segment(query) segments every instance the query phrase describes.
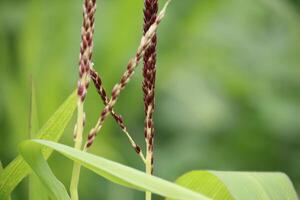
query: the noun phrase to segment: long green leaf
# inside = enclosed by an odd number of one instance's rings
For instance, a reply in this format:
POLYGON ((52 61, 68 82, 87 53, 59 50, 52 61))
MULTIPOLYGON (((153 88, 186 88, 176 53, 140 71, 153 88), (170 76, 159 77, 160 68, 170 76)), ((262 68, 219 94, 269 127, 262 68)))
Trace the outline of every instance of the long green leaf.
POLYGON ((48 191, 40 181, 40 179, 34 174, 30 174, 29 179, 29 190, 28 192, 29 200, 48 200, 48 191))
MULTIPOLYGON (((31 78, 31 88, 30 92, 31 92, 30 98, 30 102, 29 109, 30 107, 29 114, 29 124, 28 128, 29 138, 33 139, 38 132, 39 128, 39 121, 38 117, 35 88, 34 82, 32 76, 31 78)), ((28 198, 30 200, 48 200, 48 192, 40 182, 39 178, 33 173, 32 172, 29 176, 29 180, 28 187, 29 187, 28 198)))
POLYGON ((180 186, 157 177, 152 176, 140 171, 100 157, 60 144, 44 140, 30 140, 23 142, 20 146, 20 150, 21 154, 44 184, 51 194, 58 200, 67 200, 69 197, 64 187, 56 178, 51 171, 47 163, 42 157, 41 150, 42 152, 42 145, 55 150, 72 160, 79 163, 83 166, 100 175, 116 183, 137 189, 143 191, 149 191, 163 196, 181 200, 209 200, 209 198, 180 186))
POLYGON ((64 186, 55 176, 52 172, 49 166, 43 156, 41 146, 36 144, 36 143, 30 145, 26 145, 28 141, 25 141, 24 145, 21 145, 21 154, 25 160, 30 166, 39 178, 40 177, 44 177, 40 179, 43 184, 47 189, 52 199, 63 200, 70 200, 70 199, 66 190, 64 186))
MULTIPOLYGON (((75 91, 58 109, 50 118, 43 127, 39 131, 36 138, 49 140, 54 141, 58 141, 62 134, 63 134, 64 130, 68 123, 71 119, 74 111, 76 107, 76 103, 77 97, 75 91)), ((3 171, 0 175, 0 199, 7 199, 10 194, 14 189, 21 181, 24 178, 30 173, 30 169, 26 163, 21 156, 17 156, 3 171)), ((52 151, 48 150, 44 152, 47 159, 49 157, 52 151)))
MULTIPOLYGON (((1 160, 0 163, 0 175, 3 171, 3 166, 1 160)), ((11 200, 11 199, 10 195, 7 199, 7 200, 11 200)))
POLYGON ((285 174, 281 173, 270 173, 248 172, 232 172, 210 171, 192 171, 180 177, 176 182, 181 185, 206 195, 211 198, 215 200, 299 200, 293 186, 289 178, 285 174))
POLYGON ((28 126, 29 138, 32 139, 37 135, 34 134, 37 134, 39 129, 39 121, 37 108, 36 95, 35 87, 34 82, 32 76, 30 80, 31 82, 30 94, 29 109, 29 119, 28 126))

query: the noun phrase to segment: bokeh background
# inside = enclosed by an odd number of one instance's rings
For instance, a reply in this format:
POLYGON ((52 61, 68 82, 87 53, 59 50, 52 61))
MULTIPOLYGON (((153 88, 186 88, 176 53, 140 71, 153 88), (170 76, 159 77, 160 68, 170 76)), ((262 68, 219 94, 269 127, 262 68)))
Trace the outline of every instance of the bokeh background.
MULTIPOLYGON (((298 192, 300 192, 300 20, 300 0, 173 0, 159 29, 156 102, 155 174, 172 181, 185 172, 195 169, 258 171, 282 171, 290 176, 298 192)), ((28 138, 28 126, 30 87, 29 81, 31 75, 35 83, 39 122, 41 126, 76 87, 82 11, 81 0, 0 0, 0 159, 5 166, 18 154, 18 143, 28 138)), ((105 87, 110 91, 123 72, 130 57, 134 55, 142 33, 142 0, 99 0, 96 21, 94 59, 95 67, 102 75, 105 87)), ((143 170, 143 165, 129 145, 127 139, 113 120, 109 117, 91 152, 136 168, 143 170)), ((142 76, 141 65, 116 105, 116 110, 123 115, 133 137, 144 147, 143 130, 143 122, 144 118, 141 86, 142 76)), ((115 185, 84 169, 81 174, 80 191, 80 199, 142 199, 145 194, 115 185)), ((69 187, 72 162, 55 153, 50 159, 51 166, 58 177, 69 187)), ((90 87, 86 104, 87 122, 87 131, 95 122, 103 106, 93 87, 90 87)), ((13 199, 27 199, 27 180, 24 180, 12 194, 13 199)), ((65 144, 72 145, 72 130, 74 123, 74 118, 60 141, 65 144)))

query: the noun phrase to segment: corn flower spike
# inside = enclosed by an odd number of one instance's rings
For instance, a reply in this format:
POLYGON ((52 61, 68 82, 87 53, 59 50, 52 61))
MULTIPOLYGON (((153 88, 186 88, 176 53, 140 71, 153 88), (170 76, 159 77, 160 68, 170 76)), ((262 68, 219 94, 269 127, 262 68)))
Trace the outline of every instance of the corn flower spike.
POLYGON ((114 87, 112 91, 112 96, 110 100, 103 110, 102 111, 97 123, 93 129, 89 132, 87 144, 86 142, 85 146, 85 150, 87 150, 93 143, 97 134, 101 129, 104 121, 112 109, 116 102, 120 94, 120 93, 125 87, 130 80, 137 66, 145 52, 145 51, 151 43, 151 41, 155 34, 159 24, 165 15, 166 9, 170 1, 167 1, 167 2, 157 17, 154 23, 150 27, 146 34, 142 37, 140 44, 136 53, 135 57, 130 60, 127 66, 127 69, 122 76, 120 81, 114 87))
MULTIPOLYGON (((84 102, 89 84, 90 78, 89 72, 92 63, 91 61, 92 57, 93 43, 95 11, 96 11, 96 0, 84 0, 83 7, 83 22, 81 30, 81 40, 79 60, 79 77, 77 93, 78 97, 77 108, 78 106, 77 121, 75 128, 74 139, 75 143, 74 147, 77 149, 81 149, 82 144, 82 140, 83 128, 85 123, 84 102)), ((80 164, 74 163, 71 181, 70 187, 71 199, 74 200, 78 200, 78 191, 77 191, 79 179, 80 169, 80 164)))
MULTIPOLYGON (((153 37, 149 46, 145 51, 144 58, 144 64, 143 73, 144 79, 143 83, 144 101, 145 113, 146 115, 144 132, 147 145, 147 155, 148 159, 153 160, 153 145, 154 129, 153 116, 155 101, 155 95, 154 91, 155 87, 156 69, 156 52, 157 38, 156 33, 153 37)), ((145 0, 144 19, 144 35, 149 30, 150 26, 154 23, 157 16, 158 6, 157 0, 145 0)), ((152 166, 150 172, 152 174, 153 170, 152 166)))
POLYGON ((79 65, 79 77, 77 93, 78 97, 78 112, 75 138, 75 146, 79 149, 81 148, 82 136, 83 127, 85 122, 85 115, 83 111, 83 106, 90 80, 90 73, 89 73, 92 63, 91 61, 92 57, 93 44, 94 26, 94 19, 96 8, 96 0, 84 0, 83 11, 83 22, 81 30, 81 42, 80 46, 79 65))
MULTIPOLYGON (((156 53, 157 37, 156 33, 155 33, 148 48, 145 50, 144 59, 143 75, 144 79, 142 88, 143 88, 144 97, 145 119, 144 132, 146 144, 146 174, 153 174, 153 163, 154 157, 153 159, 154 137, 154 124, 153 117, 155 102, 155 90, 156 68, 156 53)), ((145 0, 144 5, 145 6, 144 11, 144 35, 146 34, 152 24, 154 23, 157 16, 158 8, 158 0, 145 0)), ((146 200, 151 200, 151 192, 146 192, 146 200)))
MULTIPOLYGON (((145 158, 140 147, 139 147, 130 135, 128 131, 126 125, 125 127, 124 121, 122 116, 118 114, 112 109, 110 112, 117 123, 128 138, 131 144, 131 145, 136 152, 141 158, 144 163, 145 163, 145 158)), ((101 78, 97 72, 92 68, 91 67, 90 72, 91 78, 95 86, 97 91, 101 98, 105 106, 109 103, 109 99, 103 86, 101 78)))

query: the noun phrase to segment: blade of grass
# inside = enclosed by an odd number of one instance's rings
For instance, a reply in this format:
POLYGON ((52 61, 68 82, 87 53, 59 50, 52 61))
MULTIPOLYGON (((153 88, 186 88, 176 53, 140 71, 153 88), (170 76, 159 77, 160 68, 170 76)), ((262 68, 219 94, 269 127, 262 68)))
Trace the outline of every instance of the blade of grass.
POLYGON ((25 148, 29 148, 28 151, 31 152, 39 152, 35 154, 33 153, 24 153, 23 154, 24 150, 21 151, 21 154, 25 160, 31 167, 38 177, 44 177, 39 179, 41 180, 41 181, 45 187, 48 191, 51 198, 51 199, 60 200, 70 200, 70 198, 64 186, 55 176, 52 172, 49 166, 43 156, 40 145, 34 144, 33 145, 25 147, 25 148))
MULTIPOLYGON (((3 166, 1 160, 0 163, 0 175, 3 171, 3 166)), ((10 195, 7 199, 7 200, 11 200, 11 199, 10 195)))
MULTIPOLYGON (((39 124, 36 100, 35 85, 32 77, 30 77, 30 91, 29 112, 29 123, 28 127, 29 139, 33 139, 37 133, 39 129, 39 124)), ((28 199, 31 200, 48 200, 48 192, 40 182, 39 178, 34 174, 32 172, 29 176, 29 180, 28 188, 29 186, 28 199)))
POLYGON ((38 177, 34 174, 32 172, 29 177, 29 190, 28 195, 29 200, 48 200, 48 191, 40 181, 38 177))
MULTIPOLYGON (((50 118, 43 127, 39 131, 36 138, 49 140, 54 141, 58 141, 62 134, 63 134, 64 130, 68 123, 71 119, 74 111, 76 107, 76 92, 73 93, 58 109, 50 118)), ((0 199, 7 199, 16 186, 20 183, 22 179, 26 177, 30 173, 30 169, 26 163, 21 156, 17 156, 3 171, 0 175, 0 199)), ((43 153, 48 158, 52 151, 48 150, 43 153)))
POLYGON ((33 78, 32 80, 32 76, 30 79, 30 93, 29 110, 29 121, 28 126, 29 138, 33 139, 37 133, 39 129, 39 124, 37 108, 36 97, 36 93, 33 78))
POLYGON ((28 141, 24 141, 20 146, 20 153, 32 168, 46 186, 50 193, 55 196, 56 199, 63 200, 70 199, 67 195, 64 187, 56 178, 51 171, 46 161, 42 157, 41 151, 43 146, 53 149, 57 151, 73 161, 78 163, 99 175, 102 176, 111 181, 121 185, 143 191, 149 191, 164 196, 180 200, 210 200, 203 195, 194 192, 178 185, 159 178, 120 164, 89 153, 72 148, 68 146, 44 140, 30 140, 28 141))
POLYGON ((282 173, 270 172, 234 172, 212 171, 193 171, 187 173, 180 177, 178 179, 176 182, 181 185, 206 195, 211 198, 215 200, 283 200, 298 200, 298 198, 294 188, 290 180, 286 175, 282 173))

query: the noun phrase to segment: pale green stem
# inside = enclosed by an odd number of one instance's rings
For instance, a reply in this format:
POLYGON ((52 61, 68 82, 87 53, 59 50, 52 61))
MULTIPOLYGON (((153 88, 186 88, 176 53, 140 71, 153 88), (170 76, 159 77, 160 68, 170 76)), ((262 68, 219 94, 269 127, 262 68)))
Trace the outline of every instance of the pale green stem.
MULTIPOLYGON (((151 164, 151 156, 149 155, 149 151, 147 151, 146 162, 146 173, 150 175, 151 175, 151 167, 152 169, 151 164)), ((152 195, 151 192, 147 191, 146 192, 146 200, 151 200, 152 195)))
MULTIPOLYGON (((78 103, 78 107, 77 124, 74 148, 80 150, 82 145, 82 141, 83 125, 83 104, 79 97, 78 103)), ((75 162, 74 162, 71 180, 70 189, 71 199, 74 200, 78 200, 78 186, 80 173, 80 169, 81 167, 79 163, 75 162)))
POLYGON ((146 200, 151 200, 152 196, 152 193, 147 191, 146 194, 146 200))

